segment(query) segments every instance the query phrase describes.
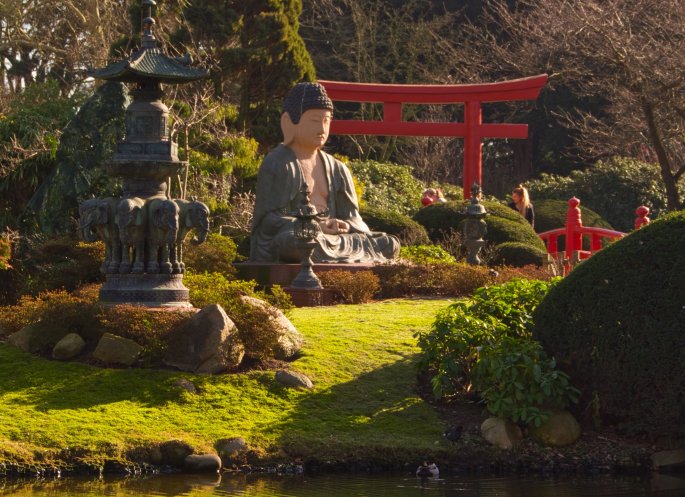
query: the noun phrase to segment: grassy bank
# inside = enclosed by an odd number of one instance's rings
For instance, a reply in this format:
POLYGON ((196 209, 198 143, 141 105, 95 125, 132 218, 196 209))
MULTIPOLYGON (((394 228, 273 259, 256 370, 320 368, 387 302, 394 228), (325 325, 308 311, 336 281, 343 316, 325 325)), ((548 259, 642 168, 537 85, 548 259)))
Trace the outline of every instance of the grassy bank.
POLYGON ((127 459, 135 448, 151 446, 172 439, 186 441, 198 452, 212 452, 217 439, 241 436, 266 461, 308 459, 344 461, 351 460, 414 457, 423 452, 448 450, 441 436, 444 426, 432 409, 420 400, 415 391, 417 350, 412 334, 431 325, 435 312, 448 304, 447 300, 397 300, 361 305, 294 309, 291 320, 307 339, 302 357, 289 366, 308 375, 315 384, 314 390, 297 392, 276 384, 273 371, 253 371, 245 374, 202 376, 163 370, 132 370, 101 369, 83 364, 42 360, 0 342, 0 462, 20 464, 79 462, 97 464, 106 459, 127 459), (182 377, 191 380, 200 390, 195 395, 173 384, 182 377))

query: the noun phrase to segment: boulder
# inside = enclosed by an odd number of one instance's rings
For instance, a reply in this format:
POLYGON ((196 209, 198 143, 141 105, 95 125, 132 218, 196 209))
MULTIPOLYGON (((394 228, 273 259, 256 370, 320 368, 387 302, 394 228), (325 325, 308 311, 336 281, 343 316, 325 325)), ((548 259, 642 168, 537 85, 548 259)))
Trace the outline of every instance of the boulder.
POLYGON ((302 347, 304 343, 304 338, 301 334, 284 314, 281 310, 258 298, 247 296, 241 296, 241 301, 250 306, 267 311, 270 317, 263 325, 268 326, 278 337, 276 346, 273 352, 276 359, 285 360, 291 359, 295 357, 302 347))
POLYGON ((194 383, 189 380, 185 378, 180 378, 173 383, 173 386, 180 388, 186 391, 191 394, 197 394, 197 388, 194 383))
POLYGON ((313 382, 304 374, 296 371, 280 370, 276 372, 275 378, 277 382, 285 386, 295 388, 300 388, 313 389, 313 382))
POLYGON ((69 333, 58 342, 54 347, 52 353, 53 358, 60 360, 68 360, 73 358, 80 354, 85 347, 86 343, 81 336, 76 333, 69 333))
POLYGON ((244 347, 238 338, 237 331, 234 323, 226 314, 222 307, 217 304, 213 304, 204 308, 172 333, 169 338, 168 349, 163 361, 167 365, 186 371, 197 373, 215 374, 223 371, 237 369, 244 355, 244 347))
POLYGON ((581 431, 580 426, 571 413, 565 410, 552 412, 548 420, 539 427, 530 427, 530 434, 533 438, 546 446, 557 447, 561 447, 569 445, 573 443, 580 437, 581 431))
POLYGON ((186 442, 178 440, 170 440, 160 444, 159 449, 160 463, 176 467, 184 467, 186 458, 194 452, 193 448, 186 442))
POLYGON ((521 442, 523 436, 520 427, 509 420, 496 417, 492 417, 485 420, 481 426, 481 431, 482 435, 488 442, 497 447, 503 449, 511 449, 521 442))
POLYGON ((37 354, 48 352, 53 348, 56 343, 69 333, 69 332, 61 328, 51 328, 41 323, 33 323, 26 326, 17 332, 10 335, 7 339, 8 343, 27 352, 37 354))
POLYGON ((138 360, 144 348, 132 340, 108 333, 105 333, 101 338, 92 354, 93 358, 102 363, 129 366, 133 365, 138 360))
POLYGON ((216 442, 215 447, 222 460, 230 460, 240 453, 247 450, 248 447, 245 441, 242 437, 235 437, 233 438, 221 439, 216 442))
POLYGON ((652 454, 651 459, 653 468, 658 470, 659 469, 675 466, 685 466, 685 449, 677 449, 673 450, 661 451, 652 454))
POLYGON ((191 454, 186 457, 184 461, 184 466, 187 471, 194 472, 219 472, 222 466, 222 462, 218 455, 214 454, 191 454))

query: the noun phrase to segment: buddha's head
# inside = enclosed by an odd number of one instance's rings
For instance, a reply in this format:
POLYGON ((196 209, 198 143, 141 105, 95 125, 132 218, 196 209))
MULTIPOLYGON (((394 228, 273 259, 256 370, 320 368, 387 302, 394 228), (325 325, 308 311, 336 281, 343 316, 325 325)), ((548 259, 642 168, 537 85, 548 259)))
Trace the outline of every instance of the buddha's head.
POLYGON ((288 145, 293 144, 300 147, 313 150, 323 146, 328 137, 333 108, 333 103, 327 95, 324 87, 317 83, 298 83, 289 93, 284 100, 283 111, 281 118, 281 127, 283 134, 283 144, 288 145))

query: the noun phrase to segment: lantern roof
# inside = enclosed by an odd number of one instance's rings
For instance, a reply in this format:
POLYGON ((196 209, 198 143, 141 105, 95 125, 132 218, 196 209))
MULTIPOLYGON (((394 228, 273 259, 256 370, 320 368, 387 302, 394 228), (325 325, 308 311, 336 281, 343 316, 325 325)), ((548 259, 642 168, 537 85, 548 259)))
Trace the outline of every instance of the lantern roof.
POLYGON ((189 67, 192 61, 189 55, 181 57, 169 57, 158 47, 153 32, 155 21, 152 16, 152 7, 157 3, 153 0, 143 0, 142 5, 144 17, 142 21, 142 39, 141 48, 125 59, 110 64, 106 67, 89 71, 89 75, 95 78, 113 81, 142 83, 147 80, 170 84, 186 83, 207 77, 209 73, 206 69, 189 67))

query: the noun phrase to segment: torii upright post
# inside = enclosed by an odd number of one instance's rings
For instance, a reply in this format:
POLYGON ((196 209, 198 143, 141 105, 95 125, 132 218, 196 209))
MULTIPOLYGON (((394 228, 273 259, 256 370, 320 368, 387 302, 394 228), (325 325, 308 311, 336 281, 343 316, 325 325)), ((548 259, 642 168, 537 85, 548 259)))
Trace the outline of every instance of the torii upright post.
POLYGON ((358 121, 354 120, 334 120, 331 125, 331 134, 406 136, 444 136, 464 138, 464 164, 463 177, 464 199, 469 198, 471 185, 475 182, 482 186, 482 139, 487 138, 501 138, 524 139, 528 137, 528 125, 503 123, 497 124, 482 124, 482 103, 537 99, 548 78, 546 74, 525 78, 494 83, 454 85, 410 85, 355 83, 332 81, 319 81, 326 89, 331 100, 383 104, 383 120, 358 121), (404 103, 419 104, 447 104, 462 103, 464 107, 464 123, 426 122, 402 121, 402 107, 404 103))

